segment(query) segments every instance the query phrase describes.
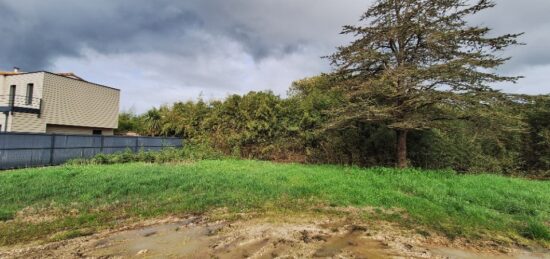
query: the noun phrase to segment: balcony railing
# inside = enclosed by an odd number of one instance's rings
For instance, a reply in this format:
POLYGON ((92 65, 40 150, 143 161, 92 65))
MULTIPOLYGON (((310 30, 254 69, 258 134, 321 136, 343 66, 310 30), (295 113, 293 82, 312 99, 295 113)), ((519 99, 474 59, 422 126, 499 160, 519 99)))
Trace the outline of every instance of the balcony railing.
POLYGON ((16 112, 31 113, 40 114, 41 109, 42 105, 42 99, 38 98, 30 98, 26 96, 14 95, 16 96, 8 95, 0 95, 0 112, 16 112))

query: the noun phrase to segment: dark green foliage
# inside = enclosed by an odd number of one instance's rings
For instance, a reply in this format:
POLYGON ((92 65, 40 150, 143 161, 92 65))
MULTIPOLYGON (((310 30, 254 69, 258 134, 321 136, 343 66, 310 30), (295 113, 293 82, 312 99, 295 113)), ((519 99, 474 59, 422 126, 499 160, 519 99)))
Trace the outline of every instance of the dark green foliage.
POLYGON ((488 172, 547 177, 550 170, 550 101, 548 96, 537 97, 508 95, 490 90, 490 84, 499 81, 516 81, 519 77, 501 76, 490 71, 508 61, 498 53, 508 46, 517 44, 518 33, 492 37, 489 28, 472 26, 465 22, 467 17, 494 6, 494 2, 483 0, 473 3, 462 0, 379 0, 362 16, 362 26, 345 26, 344 33, 354 34, 357 38, 348 46, 339 48, 338 52, 330 57, 338 69, 334 74, 325 74, 297 81, 292 86, 286 99, 269 92, 253 92, 243 95, 232 95, 223 100, 213 101, 181 102, 151 110, 139 116, 124 112, 120 118, 120 130, 137 132, 146 135, 171 135, 183 137, 189 142, 211 147, 226 155, 247 158, 299 162, 349 164, 364 166, 409 165, 432 169, 449 168, 462 172, 488 172))
POLYGON ((14 218, 15 214, 13 211, 4 210, 0 210, 0 222, 3 221, 12 220, 14 218))
POLYGON ((174 135, 236 157, 297 162, 351 164, 363 166, 396 165, 403 167, 408 165, 432 169, 449 168, 462 172, 493 172, 546 177, 550 168, 550 102, 548 96, 531 97, 502 94, 489 88, 492 83, 502 81, 515 81, 521 77, 501 76, 491 71, 506 62, 508 58, 500 56, 499 52, 509 46, 519 44, 516 39, 520 34, 491 36, 489 28, 469 25, 466 21, 469 16, 494 6, 493 1, 481 0, 475 3, 461 0, 378 0, 361 18, 362 26, 345 26, 343 32, 355 35, 357 39, 330 57, 338 69, 334 74, 317 76, 296 81, 292 86, 286 99, 269 92, 253 92, 243 95, 232 95, 221 101, 178 102, 172 105, 152 109, 140 116, 124 112, 120 118, 120 130, 136 132, 147 135, 174 135))
POLYGON ((350 45, 339 48, 330 58, 337 67, 337 72, 298 80, 292 86, 286 99, 269 92, 250 92, 244 95, 231 95, 223 100, 178 102, 172 105, 152 109, 139 116, 128 113, 120 114, 120 130, 155 136, 159 135, 180 136, 190 143, 199 143, 201 148, 208 147, 227 155, 244 158, 311 163, 329 163, 365 166, 412 166, 432 169, 449 168, 461 172, 489 172, 547 178, 550 171, 550 103, 548 95, 535 97, 503 94, 490 89, 492 82, 515 81, 521 77, 500 76, 492 70, 508 61, 499 54, 506 47, 519 44, 516 39, 520 34, 493 36, 489 28, 469 25, 466 21, 470 16, 495 5, 492 1, 484 0, 473 2, 462 0, 378 0, 362 17, 360 26, 346 26, 343 31, 357 37, 350 45))
POLYGON ((526 167, 533 170, 550 171, 550 96, 541 96, 537 98, 533 98, 533 100, 529 106, 529 110, 526 111, 527 115, 526 114, 528 125, 528 133, 526 136, 526 142, 524 146, 524 152, 526 167))
POLYGON ((146 112, 143 117, 143 120, 145 124, 144 130, 148 134, 152 136, 155 136, 159 134, 161 130, 161 121, 162 117, 161 116, 160 111, 155 108, 152 109, 146 112))
POLYGON ((521 234, 525 237, 535 240, 539 239, 540 240, 550 240, 550 231, 548 227, 542 223, 537 221, 529 221, 527 225, 521 234))
POLYGON ((490 34, 491 30, 487 27, 473 26, 466 20, 472 15, 496 5, 491 0, 479 0, 477 3, 465 0, 378 0, 362 15, 360 26, 344 26, 342 33, 354 36, 355 40, 347 46, 339 47, 337 52, 329 57, 337 69, 336 74, 342 79, 334 86, 346 93, 349 105, 335 110, 334 124, 339 127, 359 120, 379 123, 395 130, 398 135, 396 143, 397 166, 404 167, 408 166, 407 155, 407 136, 409 132, 439 127, 439 121, 462 119, 461 112, 456 112, 457 108, 466 105, 482 104, 487 95, 493 93, 489 84, 504 81, 514 82, 521 77, 511 77, 499 75, 493 70, 509 60, 498 53, 510 46, 519 44, 516 38, 522 34, 509 34, 495 37, 490 34))
POLYGON ((144 128, 144 122, 142 118, 131 111, 127 112, 124 112, 120 113, 119 118, 119 123, 118 128, 117 128, 115 133, 118 134, 124 134, 130 132, 139 130, 144 128))
MULTIPOLYGON (((202 158, 206 150, 214 150, 227 156, 268 160, 319 163, 348 164, 363 166, 390 166, 395 164, 395 132, 383 124, 354 120, 341 127, 331 125, 334 107, 342 107, 346 102, 341 93, 330 89, 334 79, 327 74, 294 82, 287 98, 281 98, 269 92, 252 92, 243 96, 233 95, 222 101, 178 103, 155 110, 153 114, 158 113, 159 129, 154 135, 174 135, 186 138, 186 157, 202 158)), ((434 129, 411 132, 408 140, 409 162, 412 166, 431 169, 449 168, 462 172, 489 172, 542 177, 549 171, 550 142, 547 136, 550 129, 548 124, 549 98, 544 96, 534 97, 497 94, 482 106, 461 106, 463 115, 474 114, 471 118, 463 120, 443 120, 438 123, 438 129, 434 129)), ((146 134, 151 131, 141 123, 133 123, 141 127, 128 130, 146 134)), ((132 117, 136 121, 144 121, 145 115, 132 117)), ((154 162, 155 158, 150 158, 138 160, 154 162)), ((103 157, 96 157, 97 162, 103 157)))
POLYGON ((182 149, 168 148, 158 151, 140 151, 136 153, 129 150, 112 154, 98 154, 90 159, 76 159, 68 161, 66 164, 71 165, 88 165, 111 164, 121 164, 135 162, 158 163, 168 163, 183 162, 195 160, 212 159, 218 159, 228 157, 215 150, 211 146, 204 143, 197 143, 189 142, 182 149))

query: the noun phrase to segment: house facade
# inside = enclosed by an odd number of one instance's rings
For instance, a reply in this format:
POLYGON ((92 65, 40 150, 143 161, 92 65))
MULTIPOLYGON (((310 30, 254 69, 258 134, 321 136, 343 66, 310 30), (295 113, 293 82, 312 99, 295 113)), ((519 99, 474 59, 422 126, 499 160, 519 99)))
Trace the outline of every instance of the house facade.
POLYGON ((71 73, 54 73, 43 71, 24 73, 15 70, 11 72, 0 72, 0 131, 7 132, 51 133, 55 134, 112 135, 118 124, 120 90, 86 81, 71 73))

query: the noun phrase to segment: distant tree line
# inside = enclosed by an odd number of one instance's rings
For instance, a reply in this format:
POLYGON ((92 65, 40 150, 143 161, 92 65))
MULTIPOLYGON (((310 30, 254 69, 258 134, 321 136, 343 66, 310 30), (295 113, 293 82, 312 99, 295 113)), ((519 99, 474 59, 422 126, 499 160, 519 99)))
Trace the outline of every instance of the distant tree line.
MULTIPOLYGON (((152 109, 140 115, 129 112, 121 113, 119 121, 119 134, 130 131, 144 135, 159 136, 177 136, 185 138, 188 143, 207 145, 228 155, 255 159, 311 163, 328 163, 367 166, 394 166, 396 162, 395 145, 398 134, 384 123, 364 121, 360 118, 351 120, 344 125, 333 126, 334 116, 340 116, 334 111, 346 106, 348 101, 339 90, 332 90, 331 75, 323 75, 294 82, 287 98, 282 98, 270 92, 253 92, 243 95, 232 95, 223 100, 178 102, 171 105, 152 109)), ((437 128, 412 130, 407 142, 408 150, 408 162, 411 166, 431 169, 448 168, 463 172, 491 172, 509 174, 528 174, 541 176, 550 171, 550 96, 538 96, 491 94, 482 105, 471 105, 467 102, 456 104, 455 109, 461 111, 467 119, 453 120, 440 120, 437 128)))
POLYGON ((436 168, 449 168, 466 172, 486 172, 543 174, 549 171, 550 161, 549 96, 507 95, 491 89, 491 84, 498 82, 515 82, 522 77, 498 75, 496 69, 511 58, 502 56, 501 50, 520 44, 517 39, 522 33, 493 36, 489 28, 469 25, 466 18, 496 5, 491 0, 478 0, 476 4, 466 0, 377 0, 362 16, 358 26, 344 26, 342 34, 352 34, 355 38, 349 45, 339 47, 336 53, 327 57, 336 69, 332 73, 304 79, 293 84, 286 99, 269 92, 251 92, 243 96, 233 95, 221 101, 181 102, 151 110, 142 115, 123 113, 120 118, 120 131, 136 131, 141 134, 181 136, 191 142, 201 143, 228 154, 248 158, 317 163, 333 163, 366 166, 384 166, 436 168))

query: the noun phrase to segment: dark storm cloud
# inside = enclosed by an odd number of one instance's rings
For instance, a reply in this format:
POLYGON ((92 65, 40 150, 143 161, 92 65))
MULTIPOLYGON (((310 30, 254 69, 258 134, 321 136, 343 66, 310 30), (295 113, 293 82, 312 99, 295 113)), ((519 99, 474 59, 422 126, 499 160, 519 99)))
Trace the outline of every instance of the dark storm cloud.
POLYGON ((0 26, 3 36, 0 42, 0 58, 2 66, 16 64, 27 69, 39 69, 49 65, 54 58, 61 56, 78 56, 83 48, 90 48, 104 53, 123 52, 138 52, 157 47, 164 47, 169 51, 170 47, 162 45, 175 37, 184 35, 186 30, 200 26, 201 20, 194 14, 188 11, 174 7, 166 1, 61 1, 23 1, 0 2, 2 10, 2 22, 0 26))
POLYGON ((17 65, 19 64, 31 67, 39 67, 43 65, 52 57, 58 55, 74 55, 78 53, 78 50, 74 48, 66 48, 65 44, 56 44, 50 40, 40 31, 33 29, 34 25, 29 25, 23 16, 19 16, 15 9, 3 2, 0 2, 0 16, 2 20, 0 24, 0 29, 2 37, 0 41, 0 66, 5 67, 11 65, 17 65))
MULTIPOLYGON (((0 70, 18 66, 26 70, 59 70, 76 72, 93 81, 116 86, 123 90, 123 108, 137 104, 139 110, 177 99, 196 97, 199 93, 218 98, 230 93, 241 93, 251 90, 271 89, 282 95, 293 80, 331 70, 327 62, 318 58, 332 53, 337 46, 347 43, 350 39, 339 34, 342 25, 356 23, 360 15, 373 0, 174 0, 104 0, 84 1, 62 0, 0 0, 0 70), (136 101, 152 91, 146 100, 136 101)), ((550 53, 546 46, 550 41, 550 20, 546 17, 550 8, 550 0, 497 0, 497 7, 471 19, 472 23, 486 25, 495 29, 494 34, 526 32, 522 39, 528 46, 514 47, 501 55, 513 56, 512 61, 502 69, 503 73, 524 75, 532 79, 524 84, 529 85, 545 80, 550 68, 550 53)), ((540 93, 534 88, 521 88, 519 92, 540 93)))
MULTIPOLYGON (((0 0, 0 6, 2 38, 0 42, 0 66, 5 67, 15 64, 30 69, 46 68, 56 58, 62 56, 79 56, 83 48, 90 48, 103 53, 134 52, 154 50, 186 55, 199 54, 191 48, 201 48, 202 44, 187 46, 185 50, 180 47, 186 45, 186 32, 190 30, 202 30, 217 35, 222 35, 236 40, 257 60, 273 55, 284 55, 294 52, 302 46, 313 43, 338 44, 336 29, 342 25, 331 23, 342 19, 335 19, 330 15, 356 15, 367 7, 370 1, 319 1, 305 0, 301 1, 287 0, 275 1, 269 0, 251 1, 246 0, 217 1, 209 0, 183 1, 171 0, 149 1, 145 0, 87 1, 52 0, 48 1, 30 0, 11 1, 0 0)), ((531 47, 510 53, 516 56, 514 65, 548 64, 550 55, 548 51, 538 52, 550 39, 549 33, 550 20, 545 17, 550 8, 550 2, 545 0, 518 1, 514 0, 500 0, 497 7, 472 20, 497 28, 498 32, 518 31, 527 33, 524 39, 531 47)), ((356 21, 355 16, 346 21, 356 21)))
MULTIPOLYGON (((299 1, 245 1, 241 0, 223 1, 182 1, 172 0, 150 1, 146 0, 88 1, 52 0, 48 1, 30 0, 9 1, 0 0, 3 15, 0 27, 4 39, 0 43, 0 66, 9 66, 15 64, 31 69, 35 69, 50 65, 53 59, 62 56, 78 56, 83 48, 90 48, 104 53, 121 52, 139 52, 153 49, 177 54, 182 51, 181 46, 186 44, 186 33, 190 30, 201 30, 214 35, 221 35, 236 40, 256 59, 261 59, 271 55, 283 55, 291 53, 304 44, 318 40, 322 41, 336 37, 341 24, 331 23, 336 19, 322 15, 330 15, 331 10, 337 10, 334 16, 352 12, 354 21, 358 12, 332 1, 315 1, 311 0, 299 1)), ((189 48, 200 47, 190 45, 183 54, 194 54, 201 53, 189 48)), ((351 5, 357 6, 359 1, 350 1, 351 5)), ((339 41, 329 40, 333 43, 339 41)))

